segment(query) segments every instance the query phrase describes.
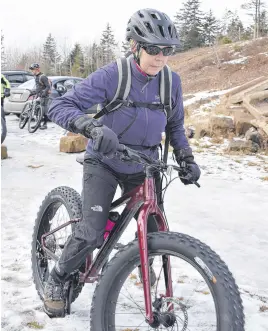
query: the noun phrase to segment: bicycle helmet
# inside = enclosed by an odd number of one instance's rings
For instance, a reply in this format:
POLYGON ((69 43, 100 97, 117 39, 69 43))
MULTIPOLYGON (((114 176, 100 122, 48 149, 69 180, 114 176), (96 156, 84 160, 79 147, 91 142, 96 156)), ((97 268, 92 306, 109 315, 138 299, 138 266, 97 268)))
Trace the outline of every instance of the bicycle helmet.
POLYGON ((40 68, 40 65, 38 63, 34 63, 30 65, 29 69, 32 70, 40 68))
POLYGON ((179 46, 180 44, 179 38, 174 24, 171 20, 165 13, 152 9, 143 9, 138 11, 133 14, 128 22, 126 32, 126 40, 128 41, 133 40, 141 44, 152 44, 166 46, 179 46))
POLYGON ((71 90, 74 86, 75 85, 73 80, 69 79, 65 81, 63 85, 64 85, 64 86, 67 90, 67 91, 71 90))

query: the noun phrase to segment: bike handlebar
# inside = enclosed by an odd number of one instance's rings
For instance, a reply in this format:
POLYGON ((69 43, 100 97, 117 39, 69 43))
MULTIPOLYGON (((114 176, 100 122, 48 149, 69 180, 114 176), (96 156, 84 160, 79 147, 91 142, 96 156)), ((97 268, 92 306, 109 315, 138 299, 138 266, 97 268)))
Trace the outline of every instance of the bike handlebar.
MULTIPOLYGON (((146 155, 140 152, 134 150, 122 144, 119 144, 119 146, 117 150, 121 155, 120 154, 120 159, 124 161, 132 161, 136 162, 140 164, 144 164, 144 163, 148 166, 153 166, 158 168, 163 171, 170 173, 172 169, 177 170, 180 178, 189 180, 190 179, 186 177, 189 175, 189 171, 185 162, 183 161, 179 166, 166 164, 162 161, 153 159, 146 155)), ((196 185, 198 187, 200 187, 200 184, 195 181, 191 182, 196 185)))

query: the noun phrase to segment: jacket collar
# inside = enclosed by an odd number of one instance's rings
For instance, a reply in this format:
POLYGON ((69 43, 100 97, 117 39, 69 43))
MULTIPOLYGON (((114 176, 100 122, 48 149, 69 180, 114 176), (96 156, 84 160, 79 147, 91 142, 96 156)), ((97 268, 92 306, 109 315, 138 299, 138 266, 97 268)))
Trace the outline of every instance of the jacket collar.
POLYGON ((138 65, 134 59, 133 57, 131 60, 131 67, 132 73, 135 78, 141 82, 146 83, 158 77, 158 73, 156 76, 149 76, 144 72, 142 70, 138 65))

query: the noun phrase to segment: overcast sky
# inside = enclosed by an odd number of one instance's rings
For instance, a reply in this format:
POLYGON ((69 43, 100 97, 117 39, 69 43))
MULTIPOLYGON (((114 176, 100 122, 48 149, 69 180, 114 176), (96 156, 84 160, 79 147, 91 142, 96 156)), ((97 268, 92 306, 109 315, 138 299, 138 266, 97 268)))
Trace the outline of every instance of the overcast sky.
MULTIPOLYGON (((167 0, 95 0, 45 0, 41 1, 31 0, 10 0, 1 2, 1 28, 4 34, 6 48, 11 47, 17 47, 24 50, 30 46, 38 46, 43 44, 49 33, 55 38, 59 46, 65 43, 72 46, 74 42, 80 42, 85 45, 99 39, 108 22, 110 23, 117 41, 123 40, 127 21, 134 12, 142 8, 152 8, 161 10, 173 18, 182 6, 183 1, 167 0)), ((226 8, 233 11, 237 10, 240 17, 247 25, 251 20, 240 7, 247 0, 201 0, 201 9, 206 12, 211 8, 217 18, 221 18, 226 8)))

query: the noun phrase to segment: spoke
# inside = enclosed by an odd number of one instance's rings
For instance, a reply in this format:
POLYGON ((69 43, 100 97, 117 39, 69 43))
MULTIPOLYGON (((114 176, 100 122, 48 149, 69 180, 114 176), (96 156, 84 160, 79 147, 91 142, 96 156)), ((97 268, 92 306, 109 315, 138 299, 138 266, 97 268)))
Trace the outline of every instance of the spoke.
MULTIPOLYGON (((118 305, 124 308, 136 309, 140 310, 140 309, 130 305, 126 304, 123 303, 123 304, 118 303, 114 302, 112 303, 116 303, 114 304, 118 305)), ((132 312, 131 313, 132 315, 132 312)))
MULTIPOLYGON (((127 289, 125 289, 128 293, 130 295, 131 299, 130 301, 131 301, 137 306, 144 318, 145 318, 145 316, 140 306, 138 306, 138 305, 130 294, 127 289)), ((124 296, 128 299, 130 299, 126 297, 126 295, 122 293, 123 297, 124 296)))

